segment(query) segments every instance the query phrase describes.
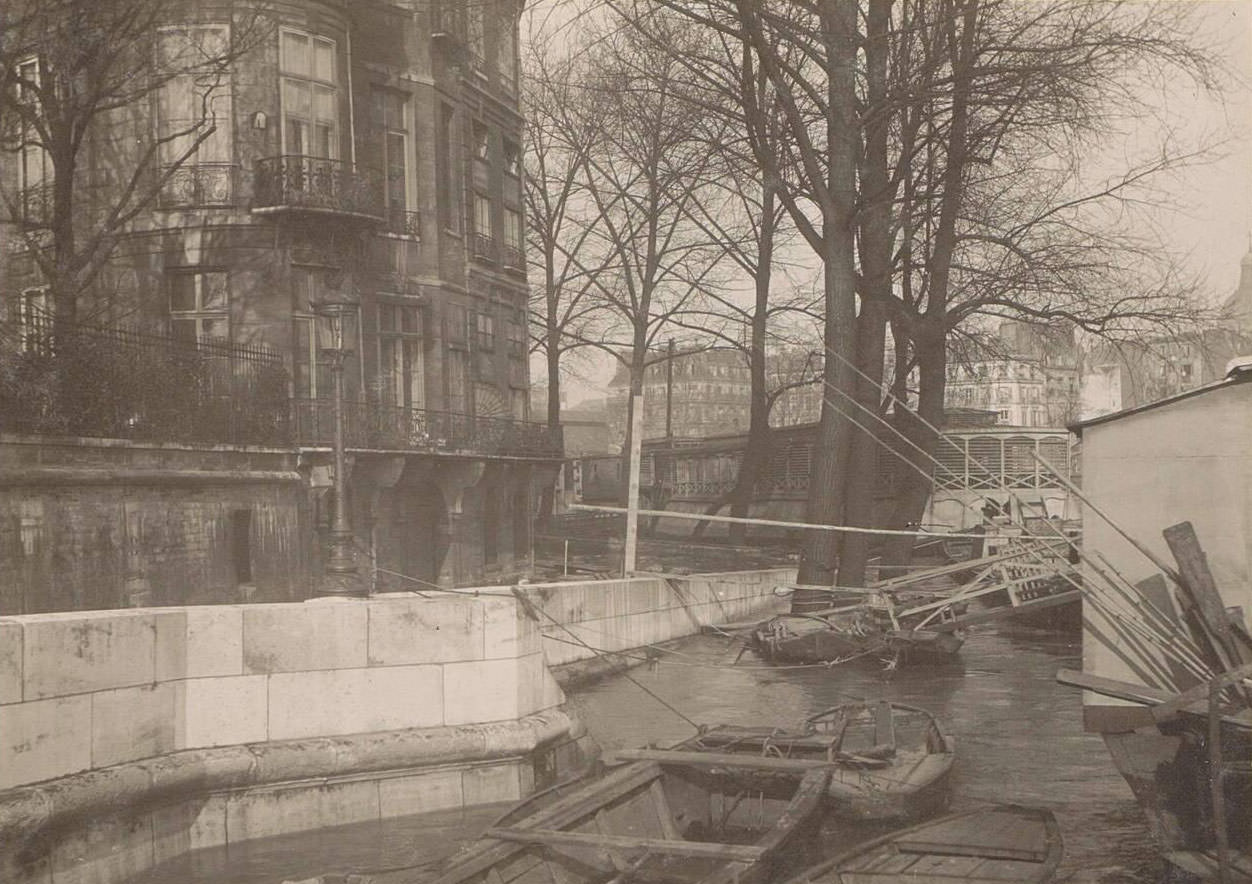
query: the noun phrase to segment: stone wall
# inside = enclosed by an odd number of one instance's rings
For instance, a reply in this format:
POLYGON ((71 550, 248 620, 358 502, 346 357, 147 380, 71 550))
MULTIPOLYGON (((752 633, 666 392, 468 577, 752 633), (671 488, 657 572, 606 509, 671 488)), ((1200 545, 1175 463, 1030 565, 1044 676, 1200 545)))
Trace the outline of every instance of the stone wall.
POLYGON ((294 600, 308 583, 313 533, 307 492, 296 468, 296 452, 243 447, 158 445, 99 439, 66 439, 0 434, 0 615, 161 605, 294 600))
POLYGON ((401 597, 285 604, 144 609, 0 618, 0 844, 0 881, 120 880, 180 852, 289 831, 520 797, 559 762, 543 750, 570 739, 574 726, 558 709, 564 698, 545 666, 537 624, 520 614, 513 597, 401 597))
POLYGON ((704 626, 767 614, 786 605, 772 589, 795 578, 794 570, 784 570, 525 586, 521 605, 507 585, 421 597, 411 594, 262 605, 191 606, 0 617, 0 880, 17 884, 118 884, 164 860, 197 849, 307 829, 518 798, 583 763, 591 752, 580 725, 563 712, 564 696, 550 669, 598 659, 598 651, 622 651, 691 635, 704 626))
POLYGON ((789 600, 774 593, 774 587, 795 582, 795 569, 772 569, 768 570, 679 576, 642 576, 622 580, 534 585, 525 586, 526 596, 539 608, 545 655, 550 667, 563 666, 594 658, 597 651, 612 652, 638 648, 695 634, 704 626, 733 622, 787 610, 789 600))

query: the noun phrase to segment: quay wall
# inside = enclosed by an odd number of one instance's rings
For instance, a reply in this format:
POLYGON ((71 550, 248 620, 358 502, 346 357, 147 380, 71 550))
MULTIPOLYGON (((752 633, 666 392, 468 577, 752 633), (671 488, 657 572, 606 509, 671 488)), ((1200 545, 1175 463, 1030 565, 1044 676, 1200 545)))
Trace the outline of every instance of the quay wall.
POLYGON ((0 617, 0 880, 17 884, 116 884, 191 850, 320 827, 516 799, 581 765, 594 751, 580 724, 563 711, 564 695, 551 672, 599 656, 570 638, 571 631, 594 649, 623 651, 692 634, 702 626, 771 612, 783 603, 772 588, 795 578, 793 570, 524 586, 522 603, 504 586, 429 595, 398 593, 364 600, 328 599, 299 603, 122 609, 0 617))

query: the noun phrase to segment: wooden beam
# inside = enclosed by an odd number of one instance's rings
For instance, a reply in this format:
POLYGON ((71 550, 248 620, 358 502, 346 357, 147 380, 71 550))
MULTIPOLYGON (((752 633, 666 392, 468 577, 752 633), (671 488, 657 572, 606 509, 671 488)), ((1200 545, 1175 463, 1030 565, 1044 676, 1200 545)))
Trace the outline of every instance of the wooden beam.
POLYGON ((719 859, 750 863, 758 861, 766 852, 759 846, 686 841, 674 841, 663 839, 552 830, 510 827, 487 829, 486 837, 522 843, 588 848, 602 851, 630 853, 640 851, 687 857, 719 859))
POLYGON ((787 759, 738 754, 655 749, 622 749, 611 752, 613 758, 631 761, 652 761, 664 764, 676 764, 705 767, 718 767, 784 773, 806 773, 812 770, 832 767, 833 763, 825 760, 787 759))
POLYGON ((1241 635, 1234 630, 1223 599, 1208 566, 1207 559, 1190 522, 1183 522, 1165 529, 1164 537, 1178 564, 1183 592, 1197 616, 1223 667, 1228 670, 1252 661, 1252 649, 1245 644, 1241 635))

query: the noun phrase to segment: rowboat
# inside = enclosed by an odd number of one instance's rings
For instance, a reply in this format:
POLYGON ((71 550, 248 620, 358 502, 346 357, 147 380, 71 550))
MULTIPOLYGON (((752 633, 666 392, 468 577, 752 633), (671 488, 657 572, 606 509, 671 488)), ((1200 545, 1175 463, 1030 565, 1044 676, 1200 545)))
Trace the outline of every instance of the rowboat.
POLYGON ((882 884, 905 881, 915 884, 955 884, 962 881, 993 882, 1052 882, 1064 852, 1058 826, 1050 810, 1005 805, 946 816, 877 838, 806 870, 788 880, 785 884, 882 884))
POLYGON ((954 740, 945 734, 932 714, 922 708, 885 701, 841 704, 810 717, 801 727, 791 731, 774 728, 721 725, 702 729, 700 733, 674 746, 671 750, 799 760, 833 765, 827 791, 831 814, 845 819, 866 820, 920 819, 945 809, 950 796, 950 774, 955 758, 954 740))
POLYGON ((952 630, 894 628, 866 606, 856 606, 849 610, 826 614, 782 614, 764 622, 751 633, 751 646, 767 661, 789 663, 842 662, 869 656, 892 657, 902 663, 948 662, 958 653, 964 642, 964 631, 952 630))
POLYGON ((620 884, 628 879, 646 880, 652 884, 756 884, 793 872, 815 858, 810 853, 812 837, 821 823, 823 802, 830 776, 829 765, 806 767, 800 777, 777 776, 782 769, 791 773, 793 762, 775 758, 742 758, 728 765, 700 755, 693 759, 659 753, 661 757, 610 765, 589 776, 575 788, 564 788, 510 811, 473 844, 452 857, 423 884, 592 884, 620 884))

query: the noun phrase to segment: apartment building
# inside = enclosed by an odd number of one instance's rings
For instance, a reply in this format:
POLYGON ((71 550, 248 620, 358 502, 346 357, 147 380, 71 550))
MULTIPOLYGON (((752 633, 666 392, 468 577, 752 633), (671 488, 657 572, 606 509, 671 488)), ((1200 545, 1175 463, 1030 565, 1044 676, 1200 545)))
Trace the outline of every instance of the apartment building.
MULTIPOLYGON (((410 589, 508 577, 528 563, 533 489, 556 473, 560 444, 529 417, 517 26, 518 0, 283 0, 263 4, 243 48, 225 69, 181 69, 146 96, 99 119, 100 133, 87 137, 72 185, 99 205, 126 182, 117 170, 142 168, 134 154, 155 143, 172 162, 142 170, 159 191, 126 222, 97 281, 79 293, 74 317, 85 328, 163 341, 163 347, 224 355, 263 354, 271 375, 280 369, 284 395, 262 437, 218 421, 188 443, 287 450, 302 481, 300 504, 277 529, 258 516, 215 533, 243 532, 251 556, 312 531, 310 574, 330 524, 336 479, 342 477, 356 552, 376 589, 410 589), (334 476, 335 427, 342 429, 345 477, 334 476), (336 375, 342 382, 342 408, 333 405, 336 375)), ((41 275, 36 252, 54 241, 48 230, 55 167, 37 139, 0 154, 8 219, 0 311, 10 352, 29 359, 59 310, 41 275)), ((164 20, 153 42, 161 57, 213 52, 238 40, 241 4, 189 4, 164 20)), ((179 431, 195 423, 204 401, 187 394, 183 419, 158 421, 154 409, 134 406, 124 422, 130 438, 162 443, 162 426, 179 431)), ((52 76, 57 61, 35 53, 23 61, 28 83, 52 76)), ((4 429, 48 434, 40 415, 27 414, 4 429)), ((126 538, 133 550, 124 571, 143 570, 143 541, 126 538)), ((69 435, 119 436, 117 428, 80 426, 69 435)), ((246 512, 250 502, 241 491, 227 509, 246 512)), ((166 588, 153 597, 175 604, 179 592, 166 588)), ((58 556, 26 546, 26 558, 58 556)), ((26 487, 24 502, 43 493, 26 487)))

